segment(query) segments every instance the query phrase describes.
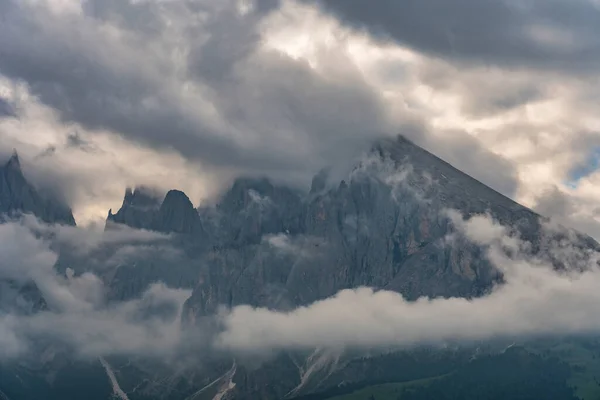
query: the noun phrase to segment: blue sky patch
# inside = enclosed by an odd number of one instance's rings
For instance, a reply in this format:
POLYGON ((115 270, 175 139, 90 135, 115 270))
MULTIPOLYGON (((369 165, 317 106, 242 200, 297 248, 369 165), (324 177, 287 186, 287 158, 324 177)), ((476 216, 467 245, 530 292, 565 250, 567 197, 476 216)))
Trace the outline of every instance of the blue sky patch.
POLYGON ((580 180, 590 175, 600 168, 600 147, 596 147, 589 153, 585 161, 581 164, 577 165, 569 172, 567 181, 564 183, 568 186, 572 188, 576 188, 580 180))

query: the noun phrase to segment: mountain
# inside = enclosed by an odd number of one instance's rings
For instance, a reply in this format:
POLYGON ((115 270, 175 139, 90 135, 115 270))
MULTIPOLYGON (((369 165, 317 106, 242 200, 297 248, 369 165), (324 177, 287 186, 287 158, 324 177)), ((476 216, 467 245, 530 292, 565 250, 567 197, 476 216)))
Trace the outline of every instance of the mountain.
MULTIPOLYGON (((255 239, 242 246, 232 240, 221 242, 205 256, 199 282, 187 303, 184 316, 191 323, 215 312, 220 305, 232 307, 243 304, 274 309, 287 310, 332 296, 341 290, 363 286, 396 291, 413 300, 419 297, 477 297, 485 294, 503 278, 488 261, 482 248, 461 237, 450 243, 444 239, 456 231, 443 210, 456 209, 466 216, 487 213, 503 224, 515 227, 523 239, 530 242, 532 252, 549 259, 559 268, 561 263, 550 254, 541 253, 549 241, 561 240, 543 233, 541 217, 463 173, 403 137, 378 141, 364 160, 341 182, 327 186, 324 173, 317 175, 310 194, 300 194, 292 201, 277 194, 286 188, 276 188, 269 194, 255 188, 241 189, 237 182, 224 198, 230 203, 243 204, 240 208, 226 208, 228 214, 221 216, 252 227, 255 239), (296 204, 291 210, 286 207, 291 203, 296 204), (261 214, 254 211, 260 206, 261 214)), ((324 390, 339 383, 327 377, 345 375, 344 382, 361 381, 363 374, 345 373, 356 368, 367 372, 366 363, 360 367, 336 354, 312 354, 285 354, 256 368, 238 367, 232 392, 236 399, 275 399, 324 390)), ((584 235, 576 235, 573 245, 586 249, 598 249, 598 243, 584 235)), ((224 207, 218 204, 217 213, 224 207)))
MULTIPOLYGON (((16 218, 24 214, 30 214, 35 216, 40 220, 49 224, 59 224, 71 226, 75 226, 75 220, 70 208, 61 202, 49 196, 45 196, 25 179, 18 154, 15 150, 10 158, 0 169, 0 222, 16 218)), ((47 305, 36 285, 32 281, 21 285, 13 280, 0 280, 0 310, 8 310, 29 313, 47 309, 47 305)))
POLYGON ((75 226, 75 220, 70 208, 60 202, 42 194, 26 180, 23 174, 18 154, 15 151, 5 165, 0 167, 0 215, 11 216, 23 213, 33 214, 39 219, 47 223, 54 223, 75 226))
MULTIPOLYGON (((480 248, 464 240, 451 244, 444 243, 444 238, 455 230, 443 210, 455 209, 467 216, 488 213, 503 224, 516 227, 522 238, 532 243, 532 251, 538 251, 546 237, 542 234, 540 216, 491 189, 405 139, 401 138, 378 141, 367 158, 350 173, 347 179, 324 190, 324 183, 314 184, 311 194, 291 192, 286 187, 248 185, 245 180, 237 181, 219 204, 211 218, 219 221, 218 226, 223 227, 223 220, 228 220, 225 231, 235 233, 233 237, 217 239, 217 245, 207 255, 200 285, 196 287, 188 305, 190 314, 212 313, 220 303, 230 306, 242 304, 271 307, 304 305, 330 296, 343 289, 364 286, 398 291, 411 300, 423 296, 454 296, 471 297, 483 295, 500 277, 485 258, 480 248), (240 246, 240 232, 249 232, 246 240, 240 246), (280 249, 273 239, 278 234, 280 249)), ((591 238, 579 234, 576 244, 588 248, 598 248, 598 244, 591 238)), ((320 173, 318 180, 325 180, 320 173)))
POLYGON ((178 190, 170 190, 161 202, 158 195, 149 188, 141 187, 134 190, 127 188, 121 208, 114 215, 110 209, 107 221, 107 226, 114 224, 122 224, 137 229, 144 229, 167 233, 174 233, 194 235, 201 235, 203 230, 199 216, 192 203, 185 193, 178 190))
MULTIPOLYGON (((70 226, 75 227, 75 220, 69 207, 53 197, 37 190, 25 177, 21 168, 21 163, 16 150, 7 162, 0 167, 0 223, 6 222, 20 218, 25 214, 32 215, 44 223, 70 226)), ((42 376, 45 372, 40 369, 45 366, 44 362, 38 359, 34 364, 24 360, 14 365, 7 365, 0 359, 0 399, 36 398, 44 398, 48 393, 48 384, 42 376)), ((0 318, 7 314, 17 316, 30 315, 49 311, 49 307, 37 284, 31 280, 6 278, 0 274, 0 318)), ((43 359, 45 350, 52 352, 53 347, 41 342, 37 344, 43 359)), ((61 360, 57 360, 60 364, 60 368, 56 363, 52 366, 54 370, 62 369, 65 364, 61 360)))
MULTIPOLYGON (((193 290, 183 309, 182 322, 189 328, 212 316, 220 306, 232 307, 243 304, 285 311, 332 296, 342 289, 364 286, 395 291, 412 301, 420 296, 473 298, 486 294, 504 278, 486 259, 483 248, 460 236, 444 210, 454 209, 466 216, 487 213, 505 225, 515 228, 534 254, 564 268, 559 259, 546 251, 549 243, 568 240, 570 245, 586 250, 600 250, 598 242, 580 233, 548 235, 543 229, 543 217, 505 197, 404 138, 378 140, 342 181, 335 181, 325 169, 316 175, 309 191, 302 191, 261 178, 238 178, 214 206, 195 209, 186 194, 174 189, 164 195, 147 188, 127 189, 120 210, 107 213, 106 232, 124 227, 155 232, 161 236, 138 247, 134 241, 110 242, 84 257, 65 249, 60 255, 57 268, 71 267, 77 275, 90 270, 102 271, 110 302, 138 297, 152 282, 162 281, 171 286, 193 290), (445 239, 455 233, 455 241, 445 239)), ((455 373, 467 380, 472 368, 473 346, 460 349, 433 352, 426 349, 391 352, 385 355, 354 352, 333 353, 320 348, 310 352, 284 352, 262 360, 217 359, 206 362, 204 370, 171 371, 143 360, 127 360, 119 363, 124 366, 113 373, 130 399, 277 399, 311 396, 325 399, 377 384, 428 379, 455 373)), ((43 221, 73 224, 71 212, 41 197, 24 179, 16 155, 2 170, 1 200, 2 213, 31 212, 43 221)), ((565 365, 546 362, 531 354, 513 353, 507 358, 490 349, 495 365, 506 365, 507 359, 527 369, 527 364, 550 370, 564 388, 565 365)), ((95 364, 85 370, 90 380, 99 365, 95 364)), ((118 361, 109 359, 107 366, 118 361)))
POLYGON ((107 227, 112 223, 124 224, 136 229, 149 229, 153 228, 155 217, 161 205, 161 201, 158 194, 148 188, 142 187, 134 189, 127 188, 123 202, 121 207, 115 215, 110 209, 107 219, 107 227))
MULTIPOLYGON (((192 325, 215 313, 220 306, 232 307, 243 304, 274 309, 287 310, 332 296, 343 289, 365 286, 396 291, 411 300, 421 296, 440 297, 458 296, 470 298, 486 294, 502 277, 488 261, 482 248, 461 237, 449 244, 444 239, 456 231, 443 210, 456 209, 466 216, 487 213, 503 224, 515 227, 523 239, 529 241, 532 252, 550 259, 559 269, 561 261, 541 252, 550 241, 560 241, 561 237, 550 237, 542 231, 542 217, 470 177, 404 138, 397 138, 378 141, 342 182, 332 182, 325 170, 316 175, 309 194, 274 184, 266 179, 244 178, 237 179, 214 207, 199 209, 200 223, 192 218, 193 225, 203 226, 200 237, 187 230, 173 230, 194 256, 195 264, 183 269, 195 271, 193 292, 184 309, 184 323, 192 325)), ((257 366, 239 365, 232 379, 235 385, 230 394, 237 399, 275 399, 323 390, 336 382, 323 377, 344 375, 347 368, 357 368, 352 362, 331 354, 286 354, 257 366)), ((164 232, 175 217, 156 218, 162 206, 141 212, 145 221, 164 221, 158 225, 144 227, 164 232)), ((586 235, 576 234, 572 244, 585 249, 598 249, 598 244, 586 235)), ((355 375, 352 379, 360 382, 362 374, 355 375)), ((220 373, 227 375, 228 366, 224 366, 220 373)), ((185 271, 171 271, 185 277, 185 271)))

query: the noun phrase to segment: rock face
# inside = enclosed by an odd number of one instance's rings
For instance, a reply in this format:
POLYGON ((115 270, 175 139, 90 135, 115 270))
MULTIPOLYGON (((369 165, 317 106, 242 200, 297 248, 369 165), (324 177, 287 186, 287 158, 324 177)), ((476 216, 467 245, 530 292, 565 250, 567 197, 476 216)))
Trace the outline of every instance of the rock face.
MULTIPOLYGON (((218 205, 217 210, 226 213, 219 218, 231 220, 228 226, 247 226, 252 234, 240 243, 237 236, 226 238, 204 256, 199 282, 187 304, 185 316, 192 321, 215 312, 221 304, 231 307, 242 304, 285 310, 331 296, 343 289, 364 286, 397 291, 408 298, 450 296, 473 297, 484 295, 501 277, 484 256, 482 249, 460 237, 451 243, 444 240, 454 229, 444 209, 456 209, 466 216, 487 212, 503 224, 516 227, 522 238, 531 242, 533 252, 539 252, 543 242, 540 216, 489 188, 401 137, 377 143, 370 154, 349 175, 347 180, 327 189, 324 173, 318 175, 309 194, 291 194, 282 197, 282 188, 266 192, 237 182, 223 199, 236 207, 218 205), (254 211, 257 203, 261 205, 262 221, 254 211)), ((316 372, 312 384, 289 378, 290 366, 299 365, 304 372, 313 364, 305 355, 285 355, 256 369, 239 368, 235 378, 235 399, 277 398, 289 393, 300 394, 307 390, 324 389, 316 372)), ((598 249, 598 243, 582 235, 577 240, 577 246, 598 249)), ((323 374, 331 373, 324 367, 323 374)))
POLYGON ((216 208, 218 222, 213 230, 221 234, 212 238, 217 245, 205 255, 200 282, 188 304, 193 313, 210 314, 220 305, 234 306, 240 304, 285 308, 305 304, 328 297, 343 289, 364 286, 398 291, 410 299, 422 296, 479 296, 489 289, 498 276, 477 247, 464 241, 451 246, 444 243, 444 239, 453 229, 444 212, 446 208, 458 210, 467 216, 487 212, 502 222, 519 227, 523 236, 535 242, 540 229, 539 216, 466 175, 402 137, 377 143, 368 157, 349 174, 348 179, 326 189, 326 170, 315 176, 309 195, 276 187, 266 182, 242 180, 237 181, 216 208))
MULTIPOLYGON (((233 307, 241 304, 287 310, 331 296, 343 289, 365 286, 396 291, 411 300, 423 296, 481 296, 502 278, 486 259, 481 248, 458 236, 452 242, 445 240, 455 230, 445 211, 452 208, 466 215, 488 213, 503 224, 515 227, 523 239, 530 242, 532 252, 541 253, 548 238, 543 235, 540 216, 489 188, 403 138, 378 141, 359 164, 340 182, 332 183, 325 169, 315 176, 310 191, 303 192, 262 179, 244 178, 237 179, 215 206, 195 209, 183 191, 171 190, 163 197, 146 188, 128 189, 121 208, 114 214, 110 210, 106 224, 107 230, 125 226, 164 233, 167 239, 145 244, 143 253, 121 252, 125 244, 111 244, 94 255, 95 262, 102 264, 112 301, 135 297, 151 283, 161 280, 170 286, 193 289, 193 293, 186 303, 182 317, 185 324, 191 325, 217 311, 219 306, 233 307)), ((340 356, 316 352, 311 354, 285 353, 257 366, 220 360, 209 374, 197 380, 187 380, 180 386, 193 393, 209 382, 226 377, 234 383, 226 398, 245 399, 282 399, 325 389, 338 383, 325 377, 343 376, 345 381, 360 380, 366 373, 377 369, 377 361, 340 362, 340 356)), ((42 199, 24 179, 14 156, 1 171, 0 192, 0 213, 30 212, 47 222, 73 223, 71 213, 42 199)), ((152 393, 128 393, 130 398, 169 399, 169 394, 153 387, 152 393)), ((576 235, 570 238, 577 247, 599 249, 598 244, 588 236, 576 235)), ((91 260, 70 258, 68 264, 78 272, 91 268, 91 260)), ((135 387, 138 382, 129 375, 123 378, 135 387)), ((137 373, 140 381, 149 380, 137 373)), ((172 385, 181 385, 174 377, 172 385)))
POLYGON ((0 314, 4 312, 19 315, 30 315, 40 311, 48 310, 48 307, 46 302, 37 286, 31 282, 24 284, 9 280, 0 279, 0 314))
MULTIPOLYGON (((24 214, 32 215, 41 221, 50 224, 55 224, 75 226, 75 220, 69 207, 53 198, 44 195, 28 182, 23 174, 19 158, 16 151, 5 165, 0 166, 0 223, 18 218, 24 214)), ((47 397, 47 385, 36 369, 41 367, 43 361, 36 360, 33 364, 20 359, 16 365, 0 363, 0 398, 21 398, 25 399, 47 397), (30 398, 29 393, 36 393, 30 398)), ((36 283, 32 281, 7 279, 0 274, 0 316, 6 313, 19 316, 30 315, 49 310, 48 304, 36 283)), ((40 353, 51 348, 42 343, 37 343, 40 353)))
POLYGON ((189 198, 182 192, 178 190, 170 190, 167 194, 158 211, 155 227, 156 231, 193 235, 200 235, 202 231, 202 227, 200 222, 200 218, 189 198))
POLYGON ((109 210, 109 214, 107 220, 107 227, 112 223, 123 224, 138 229, 152 229, 154 222, 154 216, 160 207, 161 202, 157 194, 151 190, 143 187, 134 189, 127 188, 121 208, 116 214, 112 214, 112 210, 109 210))
MULTIPOLYGON (((22 171, 18 155, 15 150, 10 159, 0 168, 0 223, 7 220, 18 217, 23 214, 31 214, 46 223, 74 226, 75 222, 73 215, 69 207, 50 197, 44 196, 33 186, 27 181, 22 171)), ((4 280, 0 275, 0 311, 22 314, 29 314, 48 309, 47 305, 37 286, 32 281, 21 284, 12 280, 4 280)))
POLYGON ((43 196, 30 184, 26 180, 22 172, 19 157, 15 151, 12 156, 4 166, 0 167, 0 214, 5 215, 13 215, 23 213, 28 213, 34 215, 41 220, 47 223, 55 223, 67 225, 75 225, 75 221, 71 211, 68 207, 55 200, 43 196))
POLYGON ((203 232, 199 216, 187 195, 179 190, 170 190, 161 202, 158 194, 153 193, 151 189, 141 187, 134 190, 127 188, 122 206, 115 215, 110 209, 107 221, 107 229, 113 224, 121 224, 138 229, 152 230, 160 232, 193 235, 199 235, 203 232))
MULTIPOLYGON (((350 172, 345 180, 331 186, 325 169, 315 176, 309 193, 304 193, 260 179, 242 178, 235 181, 216 206, 191 213, 191 204, 181 192, 170 192, 159 207, 155 203, 133 219, 115 218, 124 213, 122 208, 112 221, 159 231, 177 233, 195 261, 187 266, 189 274, 195 276, 192 295, 186 304, 183 316, 184 323, 191 324, 216 312, 219 306, 233 307, 242 304, 286 310, 331 296, 343 289, 364 286, 397 291, 408 298, 450 296, 474 297, 484 295, 501 277, 485 258, 481 248, 459 237, 451 243, 444 240, 454 229, 444 210, 453 208, 466 216, 487 213, 502 223, 516 228, 523 239, 528 240, 535 253, 543 246, 540 216, 486 186, 403 138, 378 141, 365 158, 350 172), (147 221, 142 224, 127 221, 147 221)), ((275 399, 323 389, 328 381, 319 382, 319 373, 314 373, 312 382, 300 381, 301 371, 309 369, 314 359, 305 354, 285 354, 256 368, 238 367, 232 381, 237 384, 229 395, 239 399, 275 399)), ((576 240, 578 246, 598 249, 597 243, 581 234, 576 240)), ((339 375, 344 375, 343 367, 337 367, 339 375)))

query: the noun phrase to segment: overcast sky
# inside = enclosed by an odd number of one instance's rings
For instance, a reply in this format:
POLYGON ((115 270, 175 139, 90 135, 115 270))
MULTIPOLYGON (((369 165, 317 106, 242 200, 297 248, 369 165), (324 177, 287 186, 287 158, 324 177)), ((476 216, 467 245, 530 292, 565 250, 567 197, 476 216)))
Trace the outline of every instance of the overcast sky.
POLYGON ((126 185, 145 184, 185 190, 198 205, 240 174, 264 175, 305 186, 314 172, 331 162, 342 162, 363 150, 374 137, 402 133, 448 161, 514 199, 600 238, 600 137, 599 131, 600 6, 598 0, 425 0, 411 1, 310 0, 288 1, 264 0, 0 0, 0 158, 17 147, 27 174, 38 184, 60 192, 70 201, 79 224, 106 216, 108 208, 119 208, 126 185))

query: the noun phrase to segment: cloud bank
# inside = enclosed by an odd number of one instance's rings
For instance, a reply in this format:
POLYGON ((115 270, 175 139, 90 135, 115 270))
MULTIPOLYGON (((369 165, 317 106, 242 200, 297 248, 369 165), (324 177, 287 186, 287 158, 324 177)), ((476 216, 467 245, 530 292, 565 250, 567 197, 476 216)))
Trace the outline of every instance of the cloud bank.
MULTIPOLYGON (((98 218, 120 202, 124 187, 145 184, 166 189, 184 189, 196 203, 212 197, 237 175, 263 175, 306 188, 313 174, 326 165, 348 163, 377 137, 403 133, 507 195, 516 196, 519 180, 515 166, 464 128, 437 126, 426 101, 414 88, 431 76, 444 76, 455 82, 448 65, 431 65, 431 60, 388 45, 351 28, 307 2, 249 1, 242 8, 237 1, 144 1, 28 1, 2 0, 2 12, 6 17, 0 31, 0 95, 19 118, 0 118, 0 154, 18 148, 36 183, 59 192, 69 200, 80 222, 98 218), (439 68, 423 78, 414 74, 439 68)), ((461 86, 472 88, 470 80, 461 86)))
MULTIPOLYGON (((289 312, 280 312, 243 306, 237 307, 222 317, 226 328, 217 341, 219 346, 242 351, 260 351, 276 349, 347 348, 408 347, 417 345, 492 339, 497 338, 522 338, 570 334, 600 333, 600 311, 597 306, 600 296, 597 289, 600 284, 600 271, 596 264, 599 258, 597 254, 590 258, 587 271, 558 272, 542 260, 528 256, 527 244, 511 234, 509 228, 501 226, 486 216, 476 216, 466 221, 454 211, 451 216, 459 231, 472 241, 487 248, 487 256, 503 274, 505 283, 497 287, 487 296, 470 300, 463 298, 422 298, 410 303, 398 293, 367 288, 344 290, 335 296, 289 312)), ((562 249, 563 260, 579 250, 567 247, 562 249)))
MULTIPOLYGON (((101 278, 92 271, 77 275, 69 268, 63 276, 54 269, 58 256, 50 247, 50 239, 44 239, 31 230, 31 220, 0 224, 0 251, 3 255, 0 261, 0 282, 7 283, 1 290, 16 290, 13 302, 29 302, 42 299, 47 307, 42 306, 30 313, 21 313, 8 302, 6 292, 0 313, 1 350, 0 357, 9 358, 24 356, 37 347, 36 343, 51 343, 67 349, 77 357, 93 357, 113 355, 142 355, 150 357, 165 357, 174 355, 183 341, 180 318, 183 303, 192 293, 188 290, 169 288, 159 282, 148 287, 139 298, 123 302, 109 302, 105 296, 107 289, 101 278)), ((50 226, 45 229, 57 231, 72 228, 50 226)), ((74 236, 58 236, 59 241, 74 236)), ((84 234, 82 228, 73 228, 84 234)), ((38 233, 42 224, 37 224, 38 233)), ((81 243, 81 237, 74 244, 81 243)))
MULTIPOLYGON (((510 227, 504 227, 483 214, 466 219, 456 212, 448 211, 457 233, 485 248, 487 256, 503 275, 505 281, 483 297, 473 299, 457 298, 423 298, 410 302, 395 292, 362 288, 341 291, 337 295, 288 312, 281 312, 244 305, 220 312, 210 325, 184 329, 181 323, 182 306, 191 293, 187 290, 171 289, 160 283, 152 284, 138 297, 127 301, 111 302, 106 299, 104 281, 92 272, 77 275, 69 268, 63 276, 53 269, 57 258, 46 239, 35 235, 25 221, 0 225, 0 235, 3 257, 0 263, 0 281, 17 282, 16 288, 33 281, 49 307, 30 313, 17 312, 5 303, 0 314, 1 359, 27 356, 40 341, 60 346, 83 358, 110 356, 115 354, 174 359, 182 354, 207 354, 202 352, 237 355, 285 350, 322 348, 338 351, 345 349, 404 348, 420 345, 469 342, 499 338, 524 339, 542 336, 594 334, 600 332, 600 312, 597 305, 600 300, 597 288, 600 284, 599 255, 590 251, 584 255, 566 242, 556 243, 548 250, 568 267, 558 271, 545 260, 531 255, 529 244, 521 240, 510 227)), ((279 251, 294 251, 293 243, 275 236, 267 239, 279 251)), ((26 296, 21 290, 16 296, 26 296)), ((557 227, 547 226, 548 232, 557 227)))

